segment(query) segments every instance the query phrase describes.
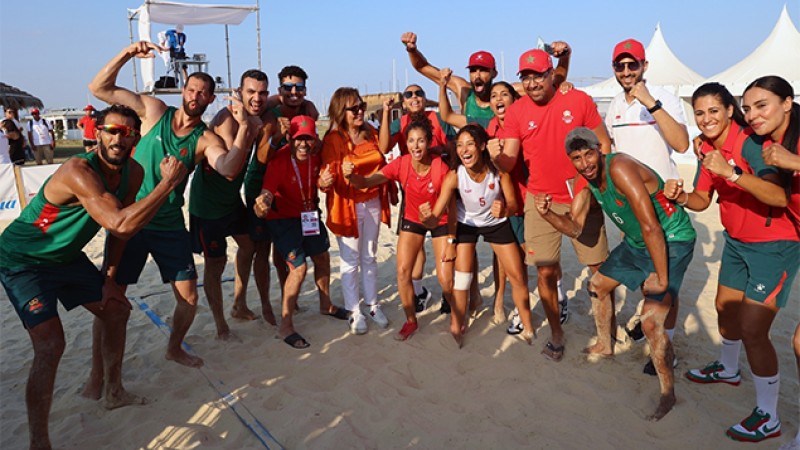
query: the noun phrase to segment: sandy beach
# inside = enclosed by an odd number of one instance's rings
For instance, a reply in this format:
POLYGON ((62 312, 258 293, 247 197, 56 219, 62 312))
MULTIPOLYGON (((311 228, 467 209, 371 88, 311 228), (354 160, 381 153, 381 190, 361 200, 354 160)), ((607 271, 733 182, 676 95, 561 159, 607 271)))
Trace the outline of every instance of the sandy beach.
MULTIPOLYGON (((302 311, 295 317, 295 327, 312 345, 306 350, 293 349, 274 337, 277 330, 261 319, 247 322, 228 319, 242 343, 217 341, 213 320, 201 288, 198 314, 185 342, 206 361, 203 369, 192 369, 164 360, 167 336, 135 303, 130 322, 122 377, 127 389, 150 399, 147 405, 106 411, 101 404, 78 395, 89 372, 92 315, 83 309, 61 314, 68 344, 58 371, 50 420, 51 441, 59 449, 196 449, 265 449, 258 436, 273 435, 268 448, 314 449, 407 448, 432 449, 612 449, 647 448, 773 449, 794 436, 798 427, 798 380, 791 348, 791 335, 800 318, 800 284, 796 279, 789 305, 777 317, 771 331, 782 374, 779 408, 784 436, 758 444, 739 444, 725 437, 725 429, 748 415, 755 405, 754 387, 744 351, 741 356, 742 385, 695 385, 682 376, 688 368, 700 367, 717 358, 720 346, 714 301, 723 237, 715 203, 705 213, 691 213, 698 235, 694 259, 684 281, 675 345, 679 363, 676 373, 677 406, 659 423, 645 420, 658 402, 658 378, 641 373, 647 358, 647 344, 619 343, 615 359, 589 362, 579 351, 592 341, 595 327, 586 290, 587 270, 578 264, 566 240, 562 265, 572 315, 565 327, 568 342, 563 362, 550 362, 539 353, 550 335, 538 297, 532 293, 538 336, 531 346, 505 332, 506 324, 492 324, 490 304, 493 298, 491 255, 488 245, 479 244, 480 281, 486 308, 472 323, 463 349, 458 350, 448 331, 448 316, 438 314, 440 291, 429 260, 424 284, 433 292, 432 306, 420 315, 421 328, 407 343, 393 340, 404 319, 396 287, 394 232, 382 226, 379 256, 379 299, 391 324, 383 331, 372 323, 366 336, 351 335, 346 322, 320 315, 312 275, 307 276, 299 301, 302 311), (253 432, 235 415, 233 408, 257 431, 253 432)), ((24 393, 33 353, 29 339, 5 295, 0 291, 0 449, 26 449, 28 438, 24 393)), ((175 301, 168 285, 162 285, 155 265, 149 262, 139 282, 128 290, 168 324, 175 301)), ((617 303, 618 317, 622 325, 633 315, 641 295, 619 289, 617 303)), ((336 242, 332 237, 332 293, 334 304, 342 305, 336 242)), ((98 266, 102 260, 103 232, 85 250, 98 266)), ((261 310, 253 281, 248 289, 248 304, 259 315, 261 310)), ((233 282, 223 283, 226 315, 232 303, 233 282)), ((274 282, 271 291, 273 309, 279 311, 279 289, 274 282)), ((619 242, 619 232, 609 224, 609 237, 613 247, 619 242)), ((692 180, 693 167, 682 165, 685 179, 692 180)), ((508 309, 512 308, 510 286, 504 299, 508 309)), ((223 276, 233 277, 232 261, 223 276)), ((531 286, 535 286, 535 270, 530 268, 531 286)), ((236 245, 229 245, 230 262, 236 245)), ((199 271, 203 258, 196 257, 199 271)))

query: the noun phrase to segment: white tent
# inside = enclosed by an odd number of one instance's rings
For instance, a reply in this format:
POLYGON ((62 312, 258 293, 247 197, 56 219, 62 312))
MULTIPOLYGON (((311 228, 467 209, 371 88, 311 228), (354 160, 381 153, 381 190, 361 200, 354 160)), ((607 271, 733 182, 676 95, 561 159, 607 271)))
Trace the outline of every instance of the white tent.
POLYGON ((760 76, 769 75, 778 75, 786 79, 793 86, 795 93, 800 93, 800 34, 790 19, 785 5, 776 24, 764 42, 743 60, 724 71, 710 78, 709 81, 716 81, 726 86, 736 96, 741 95, 748 84, 760 76))
MULTIPOLYGON (((694 85, 702 82, 704 78, 680 61, 668 46, 661 31, 660 24, 657 24, 654 34, 645 51, 648 62, 648 69, 644 75, 648 83, 665 87, 681 97, 691 96, 694 85)), ((581 89, 596 99, 611 99, 622 91, 614 75, 606 80, 581 89)), ((609 56, 609 71, 611 71, 611 60, 609 56)))
MULTIPOLYGON (((138 28, 139 40, 152 41, 150 23, 169 24, 197 25, 206 24, 218 24, 225 25, 226 30, 226 45, 228 64, 228 83, 230 87, 230 53, 227 41, 227 25, 240 25, 250 13, 259 12, 259 5, 233 5, 195 4, 181 3, 159 0, 145 0, 144 4, 134 10, 128 9, 129 28, 131 28, 131 22, 138 19, 139 23, 138 28)), ((140 59, 140 65, 145 91, 152 91, 154 84, 154 70, 153 59, 140 59)), ((260 20, 256 20, 256 25, 258 61, 258 67, 261 68, 260 47, 260 20)), ((138 83, 134 65, 134 87, 138 91, 138 83)), ((133 43, 133 34, 131 29, 131 40, 133 43)))

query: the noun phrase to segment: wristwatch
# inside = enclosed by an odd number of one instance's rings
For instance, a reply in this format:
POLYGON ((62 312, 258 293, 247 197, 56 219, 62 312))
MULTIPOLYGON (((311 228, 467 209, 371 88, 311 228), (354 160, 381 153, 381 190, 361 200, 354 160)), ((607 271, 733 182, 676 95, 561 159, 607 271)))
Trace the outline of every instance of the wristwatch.
POLYGON ((662 109, 662 103, 660 100, 656 100, 655 104, 651 107, 647 109, 648 113, 652 114, 660 109, 662 109))
POLYGON ((728 181, 732 183, 736 183, 743 173, 743 171, 740 167, 736 166, 733 166, 733 171, 732 175, 727 178, 728 181))
POLYGON ((458 244, 458 242, 457 238, 451 237, 447 239, 447 243, 450 244, 458 244))

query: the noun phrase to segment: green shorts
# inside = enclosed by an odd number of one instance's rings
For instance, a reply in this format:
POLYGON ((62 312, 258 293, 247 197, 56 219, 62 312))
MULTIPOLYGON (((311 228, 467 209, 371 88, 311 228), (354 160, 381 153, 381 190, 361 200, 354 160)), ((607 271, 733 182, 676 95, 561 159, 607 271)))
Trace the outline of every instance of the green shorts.
POLYGON ((206 257, 224 257, 227 253, 227 237, 248 234, 248 217, 246 211, 242 205, 233 212, 217 219, 206 219, 194 215, 190 215, 190 231, 192 239, 192 245, 194 253, 202 254, 206 257))
POLYGON ((159 269, 163 283, 198 279, 192 252, 190 235, 185 229, 179 230, 154 230, 142 229, 127 241, 122 258, 119 264, 116 277, 116 281, 120 284, 128 285, 137 283, 139 277, 146 263, 148 254, 151 254, 159 269))
POLYGON ((286 262, 296 268, 305 263, 306 257, 310 257, 318 255, 328 251, 330 244, 327 230, 322 220, 319 221, 320 227, 320 234, 313 236, 303 236, 302 231, 301 218, 290 218, 288 219, 272 219, 266 221, 269 232, 272 237, 272 241, 274 246, 286 262))
POLYGON ((0 268, 0 281, 25 328, 30 329, 50 319, 58 317, 57 299, 68 311, 78 306, 100 301, 102 297, 103 277, 95 266, 82 252, 74 261, 66 265, 17 269, 0 268))
MULTIPOLYGON (((651 273, 656 271, 647 248, 636 248, 624 241, 615 248, 598 270, 601 274, 618 282, 632 290, 638 289, 651 273)), ((666 293, 670 294, 673 300, 677 299, 686 271, 692 259, 693 255, 695 240, 690 241, 674 242, 667 242, 668 264, 668 287, 664 293, 649 295, 646 299, 662 301, 666 293)))
POLYGON ((514 216, 508 217, 508 221, 516 238, 517 242, 521 245, 525 245, 524 226, 524 221, 525 223, 524 214, 519 216, 514 216))
POLYGON ((776 304, 780 309, 787 304, 793 281, 800 266, 800 242, 784 240, 754 243, 747 243, 736 240, 724 232, 725 242, 718 279, 719 284, 745 293, 745 297, 768 305, 776 304))

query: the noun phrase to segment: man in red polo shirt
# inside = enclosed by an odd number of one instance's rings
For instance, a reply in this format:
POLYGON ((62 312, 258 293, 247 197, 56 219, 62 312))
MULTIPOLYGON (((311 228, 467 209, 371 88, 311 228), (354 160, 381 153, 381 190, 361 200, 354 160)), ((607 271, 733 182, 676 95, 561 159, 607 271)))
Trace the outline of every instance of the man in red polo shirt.
MULTIPOLYGON (((592 129, 600 140, 602 154, 610 152, 610 141, 602 120, 591 97, 579 90, 572 90, 566 93, 557 92, 554 80, 554 69, 549 55, 542 50, 532 49, 522 54, 519 63, 519 76, 526 94, 509 107, 505 120, 505 139, 494 141, 489 147, 493 161, 504 172, 512 169, 520 151, 529 173, 527 193, 525 213, 526 264, 537 266, 539 292, 551 330, 551 336, 542 353, 551 360, 560 361, 564 351, 564 335, 560 322, 557 294, 557 274, 560 262, 561 234, 538 213, 533 205, 534 194, 544 193, 551 195, 554 206, 562 214, 569 211, 572 199, 571 184, 577 174, 573 165, 563 151, 564 140, 571 129, 583 126, 592 129)), ((595 272, 609 253, 601 208, 595 208, 589 213, 587 224, 580 235, 572 237, 572 243, 579 260, 595 272)))
POLYGON ((80 119, 77 125, 79 129, 81 129, 83 133, 83 145, 86 152, 93 151, 97 145, 95 120, 93 116, 95 110, 92 105, 88 105, 83 109, 86 114, 80 119))

